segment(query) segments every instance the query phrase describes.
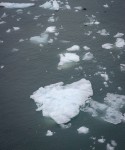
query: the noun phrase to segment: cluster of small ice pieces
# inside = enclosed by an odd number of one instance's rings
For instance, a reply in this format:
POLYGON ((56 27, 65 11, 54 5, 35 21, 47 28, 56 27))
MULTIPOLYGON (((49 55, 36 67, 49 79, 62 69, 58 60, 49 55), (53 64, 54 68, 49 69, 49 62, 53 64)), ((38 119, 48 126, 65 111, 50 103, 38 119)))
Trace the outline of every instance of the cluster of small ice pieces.
POLYGON ((117 145, 117 143, 113 140, 111 140, 111 143, 107 143, 106 148, 106 150, 115 150, 115 148, 117 145))

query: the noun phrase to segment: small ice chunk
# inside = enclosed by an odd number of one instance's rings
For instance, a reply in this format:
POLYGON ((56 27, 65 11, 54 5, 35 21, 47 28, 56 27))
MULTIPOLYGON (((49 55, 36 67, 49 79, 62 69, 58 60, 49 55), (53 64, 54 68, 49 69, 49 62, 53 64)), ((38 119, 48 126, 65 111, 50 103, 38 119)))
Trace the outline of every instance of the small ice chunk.
POLYGON ((20 27, 13 27, 14 31, 16 31, 20 29, 20 27))
POLYGON ((105 81, 108 81, 109 79, 108 74, 106 72, 104 73, 99 74, 102 76, 100 77, 103 77, 105 81))
POLYGON ((77 130, 79 134, 85 134, 89 133, 89 128, 88 128, 84 126, 81 127, 77 129, 77 130))
POLYGON ((49 35, 47 33, 43 33, 39 36, 35 36, 30 38, 30 40, 32 43, 39 44, 46 44, 48 41, 49 35))
POLYGON ((111 144, 108 143, 106 146, 106 150, 115 150, 115 146, 114 148, 111 144))
POLYGON ((1 65, 0 68, 3 69, 4 67, 4 65, 1 65))
POLYGON ((3 24, 7 23, 4 21, 0 21, 0 25, 3 24))
POLYGON ((80 50, 80 46, 76 45, 73 45, 72 47, 65 49, 68 51, 76 51, 80 50))
POLYGON ((51 1, 53 2, 49 1, 45 2, 44 4, 39 6, 40 7, 46 9, 55 10, 59 10, 60 7, 59 6, 58 2, 55 0, 51 1))
POLYGON ((91 49, 87 46, 82 47, 86 50, 90 50, 91 49))
POLYGON ((117 144, 115 140, 111 140, 111 145, 115 147, 117 146, 117 144))
POLYGON ((83 60, 87 60, 88 61, 93 59, 94 57, 92 53, 91 52, 87 52, 83 57, 82 61, 83 60))
POLYGON ((99 143, 104 143, 106 141, 103 137, 99 139, 98 140, 99 143))
POLYGON ((54 133, 50 130, 47 130, 46 136, 53 136, 54 133))
POLYGON ((74 7, 74 9, 78 10, 82 10, 84 8, 81 6, 76 6, 78 7, 74 7))
POLYGON ((78 62, 80 61, 80 59, 78 55, 73 53, 65 53, 63 54, 59 54, 60 58, 60 62, 59 62, 58 66, 61 66, 67 63, 78 62))
POLYGON ((113 44, 109 43, 105 43, 107 44, 103 44, 102 47, 102 48, 107 49, 112 49, 113 48, 113 44))
POLYGON ((2 2, 1 1, 0 6, 2 6, 6 8, 25 8, 30 7, 36 5, 33 3, 12 3, 6 2, 2 2))
POLYGON ((10 33, 11 31, 11 29, 9 29, 5 31, 7 32, 5 33, 10 33))
POLYGON ((121 71, 125 71, 125 64, 120 64, 120 69, 121 71))
POLYGON ((107 29, 103 29, 96 32, 103 36, 106 36, 110 34, 105 30, 107 29))
POLYGON ((119 33, 119 32, 115 35, 114 36, 115 38, 119 38, 125 35, 123 34, 125 33, 119 33))
POLYGON ((62 127, 60 128, 66 129, 71 127, 71 123, 67 123, 69 124, 63 124, 59 125, 62 127))
POLYGON ((46 32, 51 33, 57 32, 56 31, 56 26, 51 26, 46 28, 46 32))
POLYGON ((103 7, 108 8, 110 6, 108 4, 104 4, 103 7))
POLYGON ((29 97, 33 99, 34 99, 38 108, 37 110, 40 111, 42 110, 43 116, 49 117, 53 119, 58 124, 63 124, 68 122, 74 117, 78 115, 80 110, 80 107, 85 105, 86 100, 91 96, 93 95, 92 87, 90 81, 89 81, 85 79, 82 79, 71 84, 63 85, 65 83, 61 82, 57 83, 43 87, 40 88, 29 97))
POLYGON ((116 47, 121 48, 125 46, 125 40, 121 38, 117 38, 115 43, 116 47))

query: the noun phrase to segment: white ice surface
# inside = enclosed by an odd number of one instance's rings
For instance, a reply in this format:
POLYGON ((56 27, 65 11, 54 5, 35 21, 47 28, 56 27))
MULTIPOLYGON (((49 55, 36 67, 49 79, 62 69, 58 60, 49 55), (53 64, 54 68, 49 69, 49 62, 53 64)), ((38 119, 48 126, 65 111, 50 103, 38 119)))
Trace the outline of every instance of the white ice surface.
POLYGON ((58 67, 61 66, 71 63, 74 63, 75 61, 75 63, 80 61, 80 59, 78 55, 74 53, 65 53, 63 54, 59 54, 60 58, 60 63, 59 61, 58 67))
POLYGON ((83 47, 85 50, 89 50, 91 49, 87 46, 83 46, 83 47))
POLYGON ((122 38, 117 38, 115 43, 116 47, 121 48, 125 46, 125 40, 122 38))
POLYGON ((70 84, 64 85, 63 84, 65 83, 61 82, 40 88, 29 97, 33 99, 34 99, 38 108, 37 110, 40 111, 42 110, 43 116, 49 117, 53 119, 58 124, 63 124, 68 122, 74 117, 78 115, 80 110, 80 106, 84 106, 86 101, 89 97, 93 95, 93 93, 90 81, 89 81, 85 79, 82 79, 78 81, 70 84))
POLYGON ((112 49, 113 48, 113 44, 109 43, 105 43, 107 44, 103 44, 102 47, 102 48, 107 49, 112 49))
POLYGON ((50 130, 47 130, 46 136, 53 136, 54 133, 50 130))
POLYGON ((65 49, 68 51, 76 51, 80 50, 80 46, 78 45, 73 45, 72 47, 65 49))
POLYGON ((40 5, 41 8, 53 10, 59 10, 60 7, 57 1, 55 0, 51 1, 48 1, 46 2, 42 5, 40 5))
POLYGON ((89 133, 89 128, 88 128, 84 126, 81 127, 77 129, 77 130, 79 134, 85 134, 89 133))
POLYGON ((94 58, 94 57, 92 53, 91 52, 87 52, 83 57, 82 61, 83 60, 88 60, 86 61, 91 60, 94 58))
POLYGON ((103 36, 106 36, 110 34, 105 30, 107 29, 101 29, 103 30, 99 30, 97 33, 103 36))
POLYGON ((123 34, 125 33, 119 33, 119 32, 115 35, 114 36, 115 38, 119 38, 125 35, 123 34))
POLYGON ((105 141, 106 140, 102 137, 103 138, 98 139, 99 144, 100 143, 104 143, 105 141))
POLYGON ((51 33, 57 32, 56 31, 56 26, 51 26, 46 28, 46 32, 51 33))
POLYGON ((30 7, 36 5, 33 3, 14 3, 6 2, 2 2, 1 1, 0 6, 2 6, 6 8, 25 8, 30 7))
POLYGON ((30 38, 30 40, 32 43, 39 44, 46 44, 48 41, 49 36, 48 33, 43 33, 39 36, 35 36, 30 38))

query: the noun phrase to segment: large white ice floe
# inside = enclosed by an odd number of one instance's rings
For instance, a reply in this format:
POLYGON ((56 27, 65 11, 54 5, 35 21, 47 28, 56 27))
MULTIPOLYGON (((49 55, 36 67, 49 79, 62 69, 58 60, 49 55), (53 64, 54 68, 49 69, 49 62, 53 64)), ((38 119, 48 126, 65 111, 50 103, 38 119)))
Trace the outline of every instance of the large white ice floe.
POLYGON ((58 69, 67 68, 69 68, 67 67, 71 65, 72 67, 72 64, 76 63, 80 61, 80 59, 78 55, 74 53, 65 53, 63 54, 59 54, 60 58, 60 62, 58 64, 58 69))
POLYGON ((39 36, 34 36, 30 38, 30 40, 32 43, 39 44, 46 44, 47 43, 49 38, 49 34, 47 33, 43 33, 39 36))
POLYGON ((38 108, 37 110, 40 111, 42 110, 43 116, 49 117, 53 119, 58 124, 63 124, 68 122, 74 117, 78 115, 80 110, 80 107, 85 105, 86 101, 89 97, 93 95, 93 92, 92 87, 90 81, 89 81, 85 79, 82 79, 78 81, 70 84, 64 85, 64 83, 62 82, 57 83, 47 86, 39 88, 39 89, 30 96, 30 98, 34 99, 38 108))
POLYGON ((83 111, 90 113, 93 117, 98 117, 102 119, 107 122, 114 124, 117 124, 122 122, 124 118, 123 114, 122 114, 121 110, 125 105, 125 97, 124 95, 120 95, 116 94, 108 93, 104 99, 104 103, 100 103, 96 101, 91 100, 89 104, 86 108, 83 108, 83 111))
POLYGON ((6 8, 25 8, 30 7, 36 5, 33 3, 14 3, 6 2, 2 2, 1 1, 0 6, 2 6, 6 8))
POLYGON ((80 50, 80 46, 78 45, 73 45, 73 46, 66 49, 68 51, 76 51, 80 50))
POLYGON ((46 9, 55 10, 59 10, 60 7, 58 2, 55 0, 51 1, 48 1, 38 7, 40 7, 46 9))

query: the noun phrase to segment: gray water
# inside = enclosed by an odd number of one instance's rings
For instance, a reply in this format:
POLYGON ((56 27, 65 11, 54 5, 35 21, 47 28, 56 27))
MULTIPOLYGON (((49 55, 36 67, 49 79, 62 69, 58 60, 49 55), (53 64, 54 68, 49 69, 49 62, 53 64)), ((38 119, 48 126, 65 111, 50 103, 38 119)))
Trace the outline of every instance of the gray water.
MULTIPOLYGON (((115 1, 101 0, 76 0, 78 1, 69 0, 69 4, 72 9, 70 10, 62 10, 56 11, 45 10, 39 7, 39 5, 47 1, 35 1, 36 6, 24 9, 22 14, 18 14, 16 9, 12 9, 0 8, 0 17, 5 12, 8 16, 2 19, 7 23, 0 25, 0 40, 5 41, 0 44, 0 66, 4 65, 4 69, 0 69, 0 150, 92 150, 93 147, 96 150, 106 150, 106 144, 110 142, 113 138, 117 143, 115 150, 125 150, 125 123, 121 123, 116 125, 106 122, 98 118, 92 118, 89 114, 82 112, 71 121, 72 125, 69 129, 61 129, 59 125, 48 119, 43 117, 41 112, 35 112, 36 106, 33 100, 30 99, 30 95, 40 87, 43 86, 48 85, 62 81, 66 84, 74 82, 82 78, 86 78, 91 82, 94 94, 92 98, 98 102, 102 102, 107 92, 108 93, 115 93, 125 95, 125 72, 121 72, 120 68, 120 64, 125 63, 125 47, 119 49, 115 48, 110 50, 101 49, 101 45, 105 43, 114 43, 114 39, 113 36, 118 32, 125 33, 125 16, 124 18, 125 10, 125 4, 124 0, 115 1), (94 57, 94 61, 80 61, 77 65, 68 69, 60 70, 56 69, 59 62, 59 54, 72 45, 74 45, 74 43, 82 47, 86 45, 90 47, 94 57), (59 31, 59 35, 53 44, 47 44, 42 47, 29 41, 30 37, 41 34, 47 27, 53 25, 60 29, 63 25, 63 29, 59 31), (93 74, 99 71, 101 66, 107 68, 106 71, 110 79, 109 87, 104 86, 102 78, 93 74), (100 23, 98 26, 84 26, 85 19, 85 15, 90 15, 94 14, 100 23), (83 124, 89 128, 91 132, 86 135, 79 135, 76 129, 83 125, 83 124), (97 139, 104 135, 106 141, 103 145, 97 142, 94 142, 90 137, 95 136, 97 139), (100 36, 95 32, 102 29, 106 29, 111 34, 108 36, 100 36), (55 16, 59 18, 57 22, 52 23, 48 23, 48 18, 55 12, 55 16), (5 31, 14 26, 20 27, 20 31, 13 31, 9 33, 5 31), (82 6, 88 10, 81 10, 77 12, 72 8, 76 6, 82 6), (51 137, 45 136, 46 132, 49 129, 56 133, 51 137), (93 31, 92 36, 85 36, 84 32, 93 31), (75 67, 83 66, 83 70, 76 70, 75 67), (62 40, 66 40, 71 42, 65 44, 60 42, 62 40), (106 9, 102 6, 107 3, 110 7, 106 9), (36 20, 32 19, 37 15, 42 15, 36 20), (19 49, 14 53, 13 48, 19 49), (20 39, 24 39, 24 42, 19 42, 20 39), (123 90, 118 90, 119 85, 123 90), (20 21, 15 20, 21 17, 20 21), (91 38, 96 35, 96 39, 91 38), (27 14, 30 10, 31 14, 27 14), (117 58, 119 54, 120 59, 117 58)), ((82 57, 85 52, 84 50, 77 53, 82 57)), ((10 2, 22 2, 15 0, 16 1, 11 0, 10 2)), ((30 1, 22 0, 26 3, 30 1)))

